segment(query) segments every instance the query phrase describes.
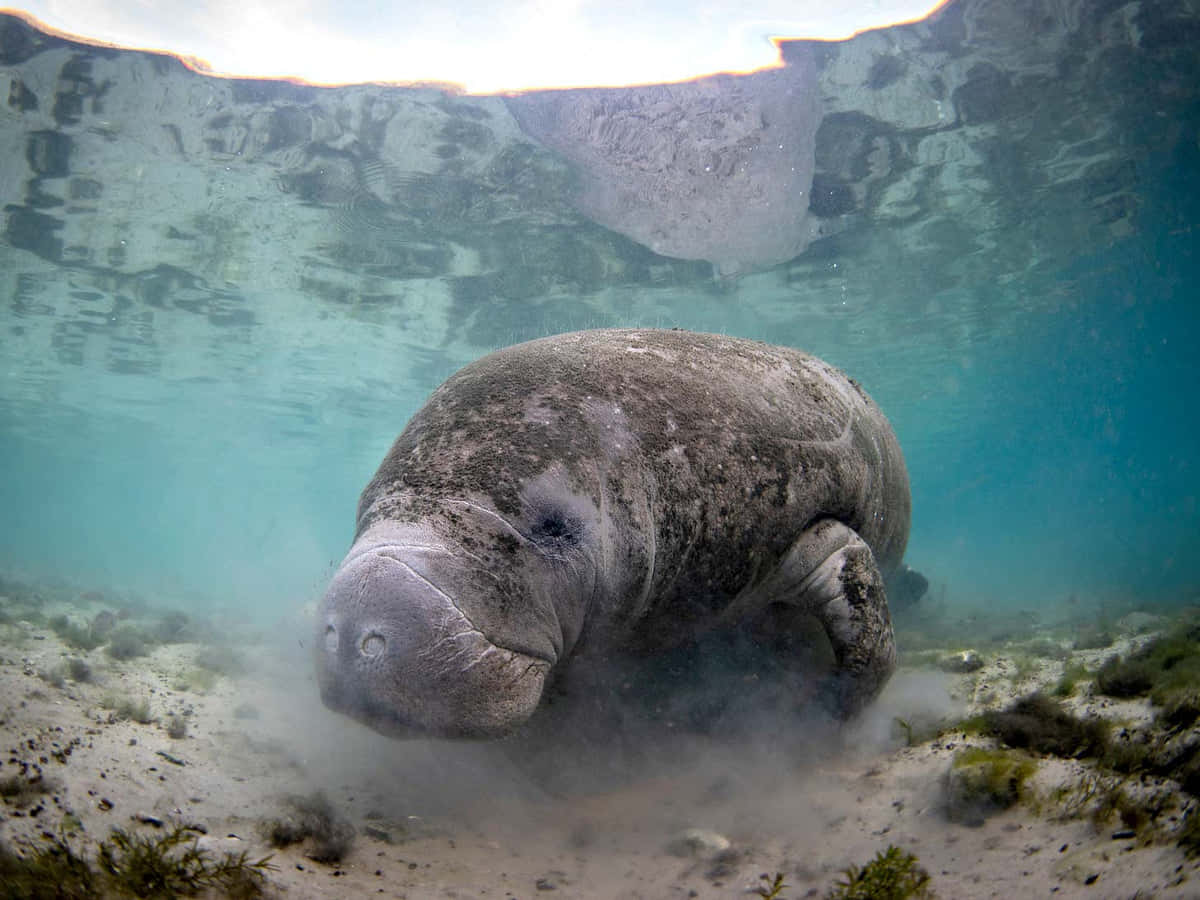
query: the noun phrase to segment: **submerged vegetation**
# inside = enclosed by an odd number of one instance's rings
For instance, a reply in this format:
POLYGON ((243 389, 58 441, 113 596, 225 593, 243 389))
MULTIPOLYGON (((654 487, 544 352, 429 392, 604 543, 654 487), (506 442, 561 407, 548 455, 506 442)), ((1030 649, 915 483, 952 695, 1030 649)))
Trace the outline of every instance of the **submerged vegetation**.
POLYGON ((968 824, 979 824, 991 811, 1027 800, 1037 810, 1047 803, 1062 816, 1089 819, 1097 830, 1116 826, 1115 834, 1150 842, 1173 841, 1191 856, 1200 853, 1200 788, 1200 628, 1191 622, 1154 639, 1130 653, 1111 657, 1094 673, 1079 663, 1067 661, 1059 681, 1045 692, 1027 694, 1002 709, 990 709, 956 726, 956 730, 994 737, 1003 745, 996 749, 975 748, 958 753, 944 782, 947 817, 968 824), (1136 716, 1126 723, 1072 714, 1058 699, 1074 695, 1079 680, 1094 679, 1094 693, 1121 699, 1147 697, 1157 708, 1151 722, 1136 716), (1037 763, 1024 753, 1088 761, 1081 775, 1041 797, 1025 786, 1037 763))
POLYGON ((153 629, 153 635, 160 642, 165 644, 183 642, 190 639, 190 633, 193 629, 190 617, 184 612, 177 610, 173 610, 165 613, 161 616, 153 629))
POLYGON ((78 854, 63 836, 52 838, 49 844, 19 855, 0 843, 0 899, 5 900, 89 900, 103 896, 100 886, 100 876, 87 860, 78 854))
POLYGON ((1112 656, 1101 667, 1096 676, 1096 689, 1099 693, 1118 698, 1125 698, 1149 695, 1154 705, 1165 706, 1180 694, 1194 691, 1200 683, 1200 624, 1192 622, 1152 640, 1143 647, 1125 656, 1112 656))
POLYGON ((1023 649, 1030 656, 1061 661, 1068 659, 1070 655, 1070 651, 1058 642, 1045 638, 1035 638, 1024 645, 1023 649))
POLYGON ((1115 638, 1111 626, 1104 624, 1099 625, 1086 625, 1081 628, 1079 634, 1073 642, 1073 650, 1087 650, 1106 649, 1115 643, 1115 638))
POLYGON ((1062 674, 1052 689, 1054 696, 1062 698, 1073 696, 1079 683, 1090 678, 1091 674, 1086 665, 1080 662, 1067 662, 1064 666, 1062 674))
POLYGON ((218 678, 217 674, 211 670, 198 667, 193 667, 177 674, 171 682, 172 689, 179 691, 190 691, 203 694, 211 692, 215 686, 218 678))
POLYGON ((105 652, 114 659, 121 660, 127 660, 146 655, 150 652, 145 633, 140 629, 132 625, 120 625, 111 632, 105 652))
POLYGON ((67 675, 74 681, 78 683, 84 683, 91 682, 93 678, 93 673, 91 667, 85 660, 75 657, 70 657, 65 664, 67 675))
POLYGON ((48 670, 40 670, 37 676, 48 684, 61 689, 65 687, 68 679, 76 683, 87 683, 93 680, 94 674, 89 664, 83 659, 76 657, 72 657, 48 670))
POLYGON ((1014 685, 1018 685, 1028 680, 1037 674, 1040 669, 1038 657, 1025 652, 1021 652, 1010 656, 1011 670, 1008 676, 1014 685))
POLYGON ((72 622, 67 615, 56 615, 49 620, 47 624, 63 642, 73 649, 84 651, 89 651, 105 643, 105 637, 90 626, 83 626, 72 622))
POLYGON ((273 847, 282 848, 304 841, 308 841, 306 855, 315 861, 325 863, 335 863, 341 860, 349 850, 355 836, 355 830, 353 826, 337 817, 331 804, 323 793, 319 792, 307 797, 293 796, 287 799, 288 812, 284 816, 264 821, 260 828, 263 835, 273 847))
POLYGON ((29 805, 37 798, 56 789, 56 784, 49 779, 36 775, 31 777, 27 775, 14 773, 0 779, 0 798, 6 804, 10 804, 19 809, 29 805))
POLYGON ((974 747, 958 752, 955 756, 943 784, 946 817, 951 821, 969 825, 980 825, 991 814, 1011 807, 1026 798, 1026 782, 1036 770, 1036 762, 1025 753, 1011 750, 974 747))
POLYGON ((1187 856, 1192 857, 1200 856, 1200 807, 1193 806, 1185 816, 1177 835, 1177 843, 1187 856))
POLYGON ((97 862, 109 881, 125 893, 142 898, 193 895, 203 890, 216 889, 224 896, 234 898, 260 897, 270 856, 252 862, 245 851, 238 854, 227 853, 216 859, 200 848, 196 837, 180 825, 162 835, 150 837, 130 833, 115 827, 109 839, 101 843, 97 855, 97 862))
POLYGON ((863 867, 850 866, 828 895, 828 900, 911 900, 922 900, 933 897, 929 873, 920 865, 916 856, 890 844, 863 867))
POLYGON ((1193 726, 1200 717, 1200 683, 1189 689, 1183 689, 1172 694, 1167 698, 1157 716, 1156 721, 1163 727, 1171 730, 1189 728, 1193 726))
POLYGON ((111 720, 116 721, 130 720, 142 724, 152 724, 156 719, 152 714, 148 698, 143 698, 136 700, 132 697, 116 695, 106 695, 102 700, 100 705, 111 711, 111 720))
POLYGON ((99 844, 93 861, 72 846, 65 832, 49 838, 46 844, 22 849, 21 854, 0 845, 0 897, 4 900, 78 900, 107 897, 134 897, 155 900, 213 892, 233 900, 261 897, 266 881, 265 872, 272 868, 269 857, 252 861, 245 852, 224 854, 217 857, 199 847, 198 838, 181 825, 161 834, 147 836, 113 828, 109 838, 99 844))
POLYGON ((765 873, 760 876, 761 883, 752 891, 764 900, 782 900, 782 892, 787 886, 784 880, 783 874, 777 872, 773 878, 765 873))
POLYGON ((1011 747, 1027 749, 1033 752, 1069 758, 1098 755, 1108 746, 1109 723, 1097 718, 1082 719, 1071 714, 1052 698, 1040 693, 1034 693, 1018 699, 1006 709, 984 712, 984 729, 1011 747))

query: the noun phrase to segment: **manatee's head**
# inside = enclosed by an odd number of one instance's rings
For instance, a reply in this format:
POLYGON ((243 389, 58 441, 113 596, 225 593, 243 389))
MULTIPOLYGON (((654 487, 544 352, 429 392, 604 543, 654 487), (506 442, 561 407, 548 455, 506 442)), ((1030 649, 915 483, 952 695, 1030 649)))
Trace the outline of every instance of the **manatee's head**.
POLYGON ((464 503, 452 516, 464 532, 451 534, 423 523, 379 523, 361 533, 332 580, 318 612, 316 650, 319 687, 324 704, 392 737, 431 736, 462 738, 494 738, 511 732, 531 715, 539 703, 547 675, 578 637, 582 611, 570 595, 578 587, 542 563, 535 549, 494 512, 464 503))

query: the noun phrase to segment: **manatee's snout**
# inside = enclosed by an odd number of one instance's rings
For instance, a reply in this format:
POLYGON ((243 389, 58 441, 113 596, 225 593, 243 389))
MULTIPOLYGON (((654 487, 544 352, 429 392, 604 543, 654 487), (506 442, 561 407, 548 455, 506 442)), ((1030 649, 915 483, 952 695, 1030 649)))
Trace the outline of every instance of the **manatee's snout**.
POLYGON ((376 546, 363 551, 352 550, 332 580, 318 613, 316 649, 318 682, 324 704, 391 736, 493 737, 506 734, 526 720, 538 704, 550 662, 494 645, 460 610, 451 595, 431 577, 427 547, 376 546))

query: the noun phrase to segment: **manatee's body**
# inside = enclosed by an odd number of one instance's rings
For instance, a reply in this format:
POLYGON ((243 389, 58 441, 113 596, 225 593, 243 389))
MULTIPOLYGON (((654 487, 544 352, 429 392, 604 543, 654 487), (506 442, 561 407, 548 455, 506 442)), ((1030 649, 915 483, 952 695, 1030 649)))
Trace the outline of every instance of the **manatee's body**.
POLYGON ((835 668, 825 692, 836 712, 847 716, 874 697, 894 668, 895 650, 882 577, 900 564, 910 524, 909 484, 899 446, 885 418, 858 385, 824 362, 795 350, 721 336, 662 330, 600 330, 555 336, 496 351, 461 370, 437 389, 400 435, 360 499, 356 539, 330 586, 319 613, 318 680, 326 703, 386 733, 492 737, 512 731, 535 711, 547 681, 572 658, 665 649, 776 610, 802 610, 820 621, 832 647, 835 668))

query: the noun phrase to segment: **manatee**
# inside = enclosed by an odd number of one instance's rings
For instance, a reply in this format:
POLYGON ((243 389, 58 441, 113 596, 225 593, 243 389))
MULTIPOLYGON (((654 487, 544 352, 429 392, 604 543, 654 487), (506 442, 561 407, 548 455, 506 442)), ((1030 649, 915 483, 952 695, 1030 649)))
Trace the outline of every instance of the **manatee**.
POLYGON ((839 718, 850 717, 876 696, 894 668, 896 654, 884 578, 900 566, 910 524, 910 487, 900 447, 887 420, 859 385, 832 366, 800 351, 743 339, 677 330, 603 329, 547 337, 493 352, 460 370, 437 388, 400 434, 359 499, 355 539, 319 606, 315 656, 324 704, 391 736, 500 737, 519 729, 538 708, 550 684, 577 662, 619 654, 655 654, 752 621, 786 629, 800 611, 818 622, 833 656, 816 696, 839 718))

